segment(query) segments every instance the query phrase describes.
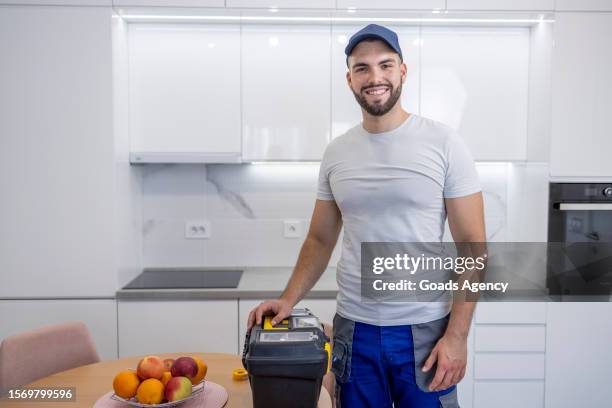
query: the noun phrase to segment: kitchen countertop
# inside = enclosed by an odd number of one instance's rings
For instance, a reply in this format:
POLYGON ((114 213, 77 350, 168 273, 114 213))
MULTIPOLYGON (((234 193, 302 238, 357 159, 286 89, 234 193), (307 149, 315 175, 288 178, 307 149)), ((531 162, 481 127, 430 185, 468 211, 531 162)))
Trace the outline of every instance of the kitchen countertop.
MULTIPOLYGON (((126 300, 187 300, 210 299, 251 299, 274 298, 280 296, 292 272, 292 268, 286 267, 238 267, 232 269, 240 269, 244 271, 237 288, 176 289, 121 289, 116 292, 116 298, 121 301, 126 300)), ((309 299, 335 299, 338 291, 336 281, 336 268, 327 268, 312 290, 305 297, 309 299)))

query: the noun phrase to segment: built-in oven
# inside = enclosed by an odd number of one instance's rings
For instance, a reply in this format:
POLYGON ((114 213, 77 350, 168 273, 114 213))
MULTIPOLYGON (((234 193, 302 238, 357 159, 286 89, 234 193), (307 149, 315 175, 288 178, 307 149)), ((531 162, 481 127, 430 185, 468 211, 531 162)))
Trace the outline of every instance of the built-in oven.
POLYGON ((609 300, 612 286, 612 183, 550 183, 549 201, 547 267, 547 285, 551 296, 585 297, 589 300, 609 300))

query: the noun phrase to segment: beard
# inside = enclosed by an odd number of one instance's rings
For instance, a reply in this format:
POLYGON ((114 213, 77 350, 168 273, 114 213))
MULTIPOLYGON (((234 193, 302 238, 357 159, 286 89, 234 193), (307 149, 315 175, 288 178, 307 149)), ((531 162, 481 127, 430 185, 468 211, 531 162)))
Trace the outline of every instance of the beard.
MULTIPOLYGON (((383 84, 390 88, 390 95, 386 102, 379 104, 380 103, 372 104, 368 103, 365 96, 357 93, 351 89, 353 93, 355 98, 361 107, 367 112, 371 115, 376 116, 380 116, 384 115, 390 111, 395 105, 399 99, 401 95, 402 87, 402 83, 400 80, 399 86, 396 88, 389 83, 383 84)), ((369 88, 374 86, 370 86, 362 89, 362 92, 369 88)))

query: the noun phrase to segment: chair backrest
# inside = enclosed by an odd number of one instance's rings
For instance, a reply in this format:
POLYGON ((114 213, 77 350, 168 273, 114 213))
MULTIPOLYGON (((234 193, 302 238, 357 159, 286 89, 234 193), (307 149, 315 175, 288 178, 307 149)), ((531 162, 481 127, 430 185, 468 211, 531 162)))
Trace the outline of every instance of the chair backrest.
POLYGON ((0 345, 0 395, 5 394, 9 389, 25 385, 39 379, 64 370, 101 361, 90 333, 85 324, 81 322, 65 322, 59 324, 44 326, 5 338, 0 345))

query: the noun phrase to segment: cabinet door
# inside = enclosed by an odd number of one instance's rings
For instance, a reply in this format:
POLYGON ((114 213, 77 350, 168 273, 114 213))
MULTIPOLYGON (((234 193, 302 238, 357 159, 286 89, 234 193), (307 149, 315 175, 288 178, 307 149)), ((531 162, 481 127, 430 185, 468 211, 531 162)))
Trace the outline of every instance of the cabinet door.
POLYGON ((555 0, 555 9, 558 11, 612 11, 612 2, 609 0, 555 0))
POLYGON ((157 6, 180 7, 221 7, 219 8, 225 7, 224 0, 112 0, 114 6, 157 6))
POLYGON ((214 24, 201 25, 193 24, 178 25, 166 24, 130 24, 129 37, 130 127, 131 148, 133 152, 171 152, 236 153, 240 151, 240 29, 237 25, 214 24))
POLYGON ((272 25, 245 25, 242 31, 242 56, 243 156, 244 160, 320 160, 330 137, 330 26, 272 25))
POLYGON ((307 8, 330 9, 335 8, 335 0, 226 0, 226 6, 229 8, 237 7, 238 8, 279 8, 283 9, 290 8, 309 9, 307 8))
POLYGON ((447 0, 447 9, 450 10, 535 10, 554 10, 554 0, 447 0))
POLYGON ((610 406, 610 398, 609 389, 612 376, 612 366, 610 358, 610 339, 612 339, 612 303, 585 303, 564 302, 560 303, 548 303, 546 371, 546 408, 569 408, 582 406, 599 407, 610 406))
POLYGON ((101 359, 117 359, 117 321, 116 302, 112 299, 92 299, 88 300, 0 300, 0 339, 24 331, 33 329, 41 326, 75 320, 84 322, 91 333, 101 359))
POLYGON ((174 352, 213 352, 236 353, 237 347, 237 329, 238 309, 236 300, 207 300, 203 301, 118 301, 118 321, 119 357, 174 352))
POLYGON ((370 0, 337 0, 337 6, 339 9, 353 7, 359 9, 374 9, 378 10, 383 9, 394 9, 417 10, 426 10, 441 9, 445 8, 445 0, 378 0, 374 2, 370 0))
POLYGON ((609 40, 612 36, 612 14, 600 13, 558 13, 554 27, 555 43, 553 52, 552 93, 552 114, 550 170, 551 176, 598 176, 603 177, 612 176, 612 161, 609 156, 612 149, 612 137, 610 137, 610 118, 612 114, 612 105, 609 98, 612 93, 612 79, 609 74, 612 69, 612 48, 609 44, 609 40))
MULTIPOLYGON (((332 137, 339 136, 362 121, 362 114, 361 109, 347 83, 346 76, 347 68, 344 50, 350 37, 364 26, 349 25, 333 26, 332 33, 332 76, 331 80, 332 86, 332 137)), ((420 52, 419 45, 419 29, 414 27, 388 26, 398 34, 405 64, 407 65, 407 81, 403 84, 401 102, 404 109, 410 112, 419 113, 420 52)))
POLYGON ((476 160, 526 160, 526 152, 529 45, 529 28, 444 28, 424 27, 422 32, 421 111, 424 116, 440 121, 458 130, 467 143, 476 160))
POLYGON ((116 186, 115 147, 113 137, 113 94, 111 25, 112 9, 103 7, 1 6, 0 11, 0 179, 2 201, 0 239, 0 297, 69 297, 82 296, 105 297, 114 296, 117 287, 116 240, 114 225, 116 221, 116 186))
MULTIPOLYGON (((307 307, 323 322, 332 324, 336 309, 336 299, 305 299, 296 305, 296 308, 307 307)), ((251 310, 261 303, 263 299, 257 300, 239 300, 239 331, 238 352, 241 353, 243 349, 246 333, 246 326, 248 317, 251 310)))

